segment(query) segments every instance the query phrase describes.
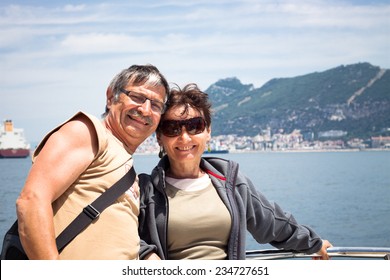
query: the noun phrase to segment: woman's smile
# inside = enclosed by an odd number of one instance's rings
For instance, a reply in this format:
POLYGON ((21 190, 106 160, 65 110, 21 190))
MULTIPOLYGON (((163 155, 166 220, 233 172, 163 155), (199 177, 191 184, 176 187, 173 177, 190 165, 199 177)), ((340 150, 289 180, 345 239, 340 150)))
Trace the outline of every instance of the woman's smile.
POLYGON ((195 148, 195 145, 191 145, 193 146, 178 147, 176 149, 180 151, 189 151, 195 148))

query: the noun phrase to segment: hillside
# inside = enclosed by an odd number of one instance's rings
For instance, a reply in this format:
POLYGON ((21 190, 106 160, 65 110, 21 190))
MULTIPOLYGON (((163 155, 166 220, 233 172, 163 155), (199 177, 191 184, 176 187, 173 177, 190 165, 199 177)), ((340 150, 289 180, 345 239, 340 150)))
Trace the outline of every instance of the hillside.
POLYGON ((288 133, 298 128, 302 133, 310 133, 316 138, 328 135, 340 135, 348 139, 357 137, 362 139, 378 135, 385 135, 390 127, 390 71, 367 63, 358 63, 353 65, 341 66, 322 72, 317 72, 290 78, 276 78, 269 81, 260 88, 256 88, 251 84, 242 84, 238 78, 229 78, 220 80, 210 86, 206 91, 208 93, 214 109, 213 118, 213 135, 222 135, 235 134, 239 136, 252 136, 260 134, 269 127, 273 133, 282 131, 288 133), (332 130, 338 132, 332 134, 332 130))

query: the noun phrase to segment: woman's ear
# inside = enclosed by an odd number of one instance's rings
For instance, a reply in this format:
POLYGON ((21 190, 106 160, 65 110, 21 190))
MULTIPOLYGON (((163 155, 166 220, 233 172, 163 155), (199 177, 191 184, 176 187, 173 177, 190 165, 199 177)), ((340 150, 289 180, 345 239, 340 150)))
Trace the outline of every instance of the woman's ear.
POLYGON ((211 139, 211 124, 207 129, 206 127, 207 131, 208 134, 206 138, 207 141, 205 142, 209 142, 211 139))
POLYGON ((158 153, 159 158, 161 158, 166 154, 163 146, 160 146, 159 155, 158 153))

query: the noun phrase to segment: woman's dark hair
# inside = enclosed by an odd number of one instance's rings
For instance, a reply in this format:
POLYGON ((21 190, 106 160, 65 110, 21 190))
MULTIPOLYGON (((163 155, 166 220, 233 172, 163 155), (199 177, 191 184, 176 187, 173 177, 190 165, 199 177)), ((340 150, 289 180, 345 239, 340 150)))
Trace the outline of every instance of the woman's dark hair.
MULTIPOLYGON (((185 106, 181 115, 187 114, 190 107, 196 110, 204 117, 207 127, 210 127, 211 123, 211 104, 209 101, 207 93, 201 91, 195 83, 191 83, 186 85, 183 89, 176 85, 170 89, 170 93, 168 99, 166 103, 166 112, 171 108, 175 106, 185 106)), ((165 113, 161 117, 161 121, 165 119, 165 113)))

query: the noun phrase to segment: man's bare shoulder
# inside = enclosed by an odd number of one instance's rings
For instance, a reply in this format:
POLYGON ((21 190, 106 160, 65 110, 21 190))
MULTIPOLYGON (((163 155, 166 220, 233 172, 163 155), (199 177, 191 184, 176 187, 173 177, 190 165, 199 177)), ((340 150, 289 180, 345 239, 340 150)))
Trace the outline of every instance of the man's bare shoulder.
POLYGON ((85 114, 79 114, 64 124, 56 131, 51 135, 47 141, 45 146, 54 147, 59 150, 65 150, 69 151, 77 149, 78 150, 83 150, 85 149, 96 154, 98 147, 98 143, 96 130, 92 122, 85 114))

